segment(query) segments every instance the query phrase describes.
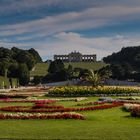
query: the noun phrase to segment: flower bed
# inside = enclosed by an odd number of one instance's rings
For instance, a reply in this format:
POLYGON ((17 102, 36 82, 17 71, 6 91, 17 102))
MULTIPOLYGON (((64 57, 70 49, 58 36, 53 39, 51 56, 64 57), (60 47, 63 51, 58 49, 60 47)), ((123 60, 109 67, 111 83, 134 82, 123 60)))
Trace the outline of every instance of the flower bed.
POLYGON ((62 106, 58 106, 54 105, 50 106, 43 104, 37 104, 32 107, 30 106, 13 106, 1 107, 0 109, 1 111, 16 112, 27 112, 25 111, 34 112, 30 110, 35 110, 35 112, 41 109, 45 110, 43 109, 50 109, 48 110, 53 109, 61 109, 65 108, 62 106))
POLYGON ((78 113, 64 113, 50 114, 49 115, 40 113, 36 114, 25 114, 21 113, 11 114, 13 113, 3 114, 1 112, 0 117, 0 119, 77 119, 84 120, 85 118, 84 116, 78 113))
POLYGON ((123 95, 127 96, 125 95, 140 95, 140 90, 139 88, 123 87, 95 87, 97 88, 93 87, 81 86, 81 87, 79 86, 75 87, 77 86, 74 86, 70 87, 57 87, 50 90, 47 96, 49 95, 50 96, 72 96, 70 97, 75 96, 91 96, 108 95, 113 95, 118 96, 123 95))
POLYGON ((55 100, 41 99, 35 99, 37 100, 31 99, 8 99, 10 98, 6 99, 7 98, 3 99, 0 99, 0 102, 6 102, 10 103, 15 102, 26 102, 37 103, 41 103, 39 104, 43 103, 48 104, 54 103, 57 101, 55 100))
POLYGON ((98 101, 97 102, 93 102, 81 103, 77 104, 77 106, 83 106, 96 105, 102 105, 108 102, 98 101))
POLYGON ((54 105, 50 106, 49 104, 49 106, 45 104, 39 104, 37 103, 31 108, 36 109, 42 108, 49 109, 61 109, 65 107, 61 105, 54 105))
POLYGON ((140 104, 138 104, 126 103, 125 105, 124 103, 123 110, 130 112, 133 108, 138 107, 140 107, 140 104))
POLYGON ((50 113, 59 112, 64 112, 79 111, 85 111, 98 110, 107 109, 115 107, 118 107, 123 105, 123 103, 119 102, 115 102, 111 104, 107 104, 99 106, 84 107, 78 108, 54 108, 56 109, 52 108, 51 109, 49 108, 42 108, 36 109, 23 106, 14 106, 4 107, 0 108, 1 111, 18 112, 26 112, 31 113, 35 112, 33 113, 37 112, 35 113, 44 112, 50 113))
MULTIPOLYGON (((100 110, 123 106, 125 103, 129 103, 132 102, 132 101, 121 100, 117 100, 107 101, 87 102, 88 103, 77 104, 80 106, 86 106, 84 107, 65 107, 61 105, 50 104, 50 103, 54 103, 57 101, 55 100, 40 100, 42 99, 36 100, 18 100, 4 99, 6 100, 2 100, 2 102, 31 102, 35 104, 32 106, 13 106, 1 107, 0 110, 1 111, 5 113, 0 113, 0 119, 58 119, 70 119, 70 118, 74 119, 74 118, 84 119, 84 116, 81 116, 81 117, 75 114, 71 114, 70 112, 76 112, 87 111, 100 110), (54 114, 48 114, 49 113, 56 113, 54 114), (47 114, 45 114, 46 112, 47 114), (7 113, 8 112, 10 113, 7 113)), ((137 102, 139 101, 134 101, 133 100, 133 106, 138 103, 137 102)), ((140 106, 140 102, 139 102, 139 106, 140 106)), ((134 114, 133 112, 132 114, 134 114)))
POLYGON ((135 97, 131 96, 133 97, 120 97, 117 99, 124 100, 140 100, 140 97, 135 97))
POLYGON ((74 101, 79 102, 80 101, 87 100, 87 98, 85 97, 81 97, 77 98, 66 98, 56 99, 58 98, 52 100, 59 101, 74 101))

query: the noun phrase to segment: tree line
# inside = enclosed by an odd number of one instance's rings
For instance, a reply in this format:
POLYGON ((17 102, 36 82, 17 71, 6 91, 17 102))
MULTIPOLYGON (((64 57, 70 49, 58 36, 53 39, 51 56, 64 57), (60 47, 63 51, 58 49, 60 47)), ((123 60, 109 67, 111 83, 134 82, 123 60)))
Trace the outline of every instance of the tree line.
MULTIPOLYGON (((64 65, 63 61, 59 60, 52 61, 49 66, 48 73, 47 75, 43 77, 35 76, 32 82, 32 83, 36 84, 48 82, 52 82, 63 81, 67 80, 78 79, 80 78, 87 81, 92 82, 93 85, 99 84, 100 82, 105 80, 109 78, 121 80, 125 80, 140 81, 140 46, 136 46, 138 47, 132 47, 122 48, 122 50, 109 56, 103 58, 103 61, 108 64, 106 67, 104 67, 97 71, 90 70, 85 68, 84 69, 80 68, 73 68, 71 64, 66 68, 64 65)), ((40 56, 36 50, 32 48, 28 50, 24 50, 14 47, 10 49, 5 48, 1 47, 0 50, 0 75, 4 77, 12 78, 16 78, 19 79, 19 84, 22 85, 27 85, 29 82, 29 78, 30 76, 29 71, 34 67, 36 63, 41 62, 42 62, 42 60, 40 56)))
POLYGON ((112 73, 112 76, 110 76, 114 79, 123 80, 129 80, 136 81, 140 82, 140 46, 133 46, 135 47, 130 47, 122 48, 121 51, 120 51, 104 58, 103 59, 104 62, 109 64, 111 65, 105 68, 106 69, 110 69, 112 73))
POLYGON ((20 85, 24 85, 28 84, 30 75, 29 76, 29 71, 34 67, 36 63, 41 62, 42 62, 42 60, 40 56, 36 50, 32 48, 28 50, 24 50, 14 47, 10 48, 12 49, 3 48, 5 47, 0 47, 0 75, 6 77, 11 78, 15 78, 19 79, 19 83, 20 85))

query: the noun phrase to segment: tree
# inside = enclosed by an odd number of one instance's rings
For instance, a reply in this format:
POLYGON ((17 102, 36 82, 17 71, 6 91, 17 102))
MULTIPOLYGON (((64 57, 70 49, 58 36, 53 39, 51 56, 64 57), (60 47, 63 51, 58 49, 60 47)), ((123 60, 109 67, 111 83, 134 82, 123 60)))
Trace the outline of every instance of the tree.
POLYGON ((73 69, 72 65, 68 65, 68 67, 66 71, 67 71, 67 77, 69 80, 73 78, 73 69))
POLYGON ((99 85, 101 81, 101 79, 100 75, 96 72, 96 73, 91 69, 89 70, 84 71, 83 75, 82 76, 85 80, 91 83, 93 87, 94 86, 95 87, 99 85))
POLYGON ((119 64, 113 64, 112 66, 111 64, 112 77, 113 79, 124 80, 125 78, 125 71, 121 65, 119 64))
POLYGON ((20 51, 17 55, 16 59, 18 63, 26 63, 26 65, 27 65, 29 70, 30 70, 34 67, 35 63, 34 57, 29 53, 26 51, 20 51))
POLYGON ((82 78, 83 78, 83 79, 89 75, 89 70, 88 69, 84 69, 80 68, 79 71, 79 76, 77 77, 82 78))
POLYGON ((18 70, 19 66, 18 63, 13 63, 11 64, 10 65, 8 71, 8 77, 17 78, 18 78, 19 74, 18 76, 18 70))
POLYGON ((107 80, 108 79, 112 76, 112 73, 110 65, 107 66, 102 68, 98 70, 98 73, 103 81, 107 80))
POLYGON ((25 63, 21 63, 19 66, 18 72, 19 76, 19 81, 20 85, 24 85, 24 86, 28 84, 29 80, 29 71, 27 65, 25 63))
POLYGON ((90 70, 89 76, 87 76, 87 80, 93 85, 91 86, 98 86, 100 84, 101 80, 101 78, 99 74, 94 72, 93 70, 90 70))
POLYGON ((111 64, 115 64, 116 66, 116 64, 123 65, 121 64, 126 63, 130 65, 134 71, 140 72, 140 46, 132 46, 134 47, 130 47, 122 48, 121 51, 117 52, 118 53, 113 53, 113 54, 104 58, 103 57, 104 62, 111 64))
POLYGON ((48 75, 44 76, 46 77, 44 78, 43 79, 44 82, 49 81, 62 81, 67 80, 72 78, 73 70, 71 65, 69 65, 67 69, 64 67, 64 63, 60 60, 54 60, 56 61, 52 61, 49 67, 48 71, 48 75))
POLYGON ((36 63, 41 62, 42 62, 42 59, 39 54, 35 49, 32 48, 27 51, 33 56, 36 63))
POLYGON ((0 75, 11 78, 16 78, 20 79, 20 83, 23 85, 27 84, 29 80, 29 70, 30 70, 34 67, 35 63, 42 61, 41 58, 36 50, 33 49, 33 48, 29 50, 24 50, 14 47, 10 49, 12 50, 2 47, 0 47, 0 75))
POLYGON ((49 67, 48 71, 49 73, 53 73, 60 72, 62 70, 64 70, 64 63, 60 60, 54 60, 56 61, 52 61, 49 67))
POLYGON ((32 83, 34 83, 36 85, 40 84, 42 82, 42 78, 44 77, 41 76, 35 76, 33 80, 32 79, 32 83))
POLYGON ((9 63, 5 61, 1 61, 3 62, 0 62, 0 75, 5 76, 3 77, 7 77, 9 65, 9 63))

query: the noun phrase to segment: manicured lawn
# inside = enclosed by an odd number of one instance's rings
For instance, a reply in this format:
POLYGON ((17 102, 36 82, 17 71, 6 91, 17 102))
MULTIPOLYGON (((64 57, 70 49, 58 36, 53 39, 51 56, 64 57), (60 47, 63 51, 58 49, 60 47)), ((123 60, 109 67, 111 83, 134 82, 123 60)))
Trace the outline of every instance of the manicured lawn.
MULTIPOLYGON (((111 109, 94 111, 90 111, 80 112, 80 113, 85 115, 86 116, 86 120, 0 120, 0 138, 22 139, 76 139, 84 139, 105 140, 140 140, 140 119, 138 118, 134 118, 130 117, 129 113, 125 112, 124 112, 119 108, 115 108, 111 109)), ((70 102, 62 102, 56 103, 61 105, 70 106, 74 106, 78 103, 76 102, 68 101, 70 102)), ((29 105, 28 103, 24 104, 19 103, 18 105, 29 105)), ((5 103, 0 103, 0 106, 5 106, 5 103)), ((7 106, 14 104, 12 103, 7 103, 7 106)), ((89 98, 89 100, 94 100, 94 98, 89 98)), ((17 102, 16 104, 13 105, 17 105, 17 102)), ((85 102, 87 101, 82 101, 85 102)))

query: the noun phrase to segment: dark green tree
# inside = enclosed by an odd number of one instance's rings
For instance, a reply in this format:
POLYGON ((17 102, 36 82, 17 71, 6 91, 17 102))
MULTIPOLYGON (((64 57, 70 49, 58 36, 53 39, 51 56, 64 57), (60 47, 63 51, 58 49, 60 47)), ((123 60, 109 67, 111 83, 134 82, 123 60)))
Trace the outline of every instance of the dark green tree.
POLYGON ((29 53, 26 51, 19 51, 21 52, 17 54, 16 60, 20 63, 26 63, 26 65, 27 65, 29 70, 30 70, 34 67, 35 63, 34 57, 29 53))
MULTIPOLYGON (((70 77, 69 73, 70 74, 66 68, 65 70, 64 63, 60 60, 54 60, 56 61, 52 61, 48 69, 48 76, 47 74, 43 80, 44 81, 61 81, 66 80, 70 78, 69 75, 70 77)), ((69 71, 71 69, 69 66, 69 71)))
POLYGON ((19 63, 18 75, 19 73, 19 81, 20 85, 24 85, 24 86, 28 84, 29 80, 29 71, 27 65, 25 63, 21 63, 20 65, 19 63))
POLYGON ((11 63, 8 70, 8 77, 17 78, 18 78, 19 75, 18 74, 19 64, 17 63, 11 63))
POLYGON ((64 63, 60 60, 54 60, 56 61, 52 61, 49 67, 48 72, 51 73, 56 73, 61 71, 64 70, 64 63))
POLYGON ((71 80, 73 77, 74 70, 73 69, 72 65, 68 65, 68 68, 66 69, 67 75, 67 79, 71 80))
POLYGON ((7 77, 8 72, 9 64, 7 61, 3 61, 1 62, 0 63, 0 75, 5 76, 3 77, 7 77))
POLYGON ((44 77, 41 76, 35 76, 33 80, 32 79, 32 83, 34 83, 36 85, 40 84, 42 82, 42 78, 44 77))
POLYGON ((33 56, 36 63, 41 62, 42 62, 42 59, 39 54, 35 49, 32 48, 27 51, 33 56))
POLYGON ((107 66, 102 68, 98 70, 98 73, 103 81, 109 79, 112 75, 112 73, 110 65, 107 66))

